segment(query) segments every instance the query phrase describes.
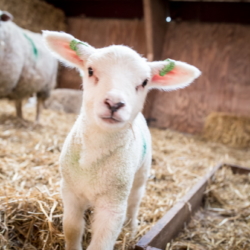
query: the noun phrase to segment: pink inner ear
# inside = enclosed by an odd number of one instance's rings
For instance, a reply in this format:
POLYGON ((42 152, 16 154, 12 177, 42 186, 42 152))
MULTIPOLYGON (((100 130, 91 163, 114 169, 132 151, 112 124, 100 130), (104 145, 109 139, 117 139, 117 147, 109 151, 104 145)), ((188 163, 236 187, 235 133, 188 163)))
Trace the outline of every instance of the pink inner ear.
POLYGON ((72 63, 76 64, 77 65, 83 65, 83 60, 77 55, 75 51, 71 49, 69 43, 67 42, 61 41, 57 41, 53 43, 56 50, 57 51, 58 51, 61 56, 72 63))
POLYGON ((167 85, 167 84, 173 80, 178 73, 176 70, 173 70, 171 71, 164 76, 160 76, 159 74, 154 75, 152 79, 153 82, 163 83, 167 85))

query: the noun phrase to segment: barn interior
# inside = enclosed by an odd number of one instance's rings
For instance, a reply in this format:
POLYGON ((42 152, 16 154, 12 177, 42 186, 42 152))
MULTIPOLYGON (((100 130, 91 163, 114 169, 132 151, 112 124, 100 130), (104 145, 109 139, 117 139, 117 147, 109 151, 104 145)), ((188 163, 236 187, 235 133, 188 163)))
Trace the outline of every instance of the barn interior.
MULTIPOLYGON (((250 49, 248 45, 249 38, 250 6, 248 1, 150 1, 105 1, 99 0, 95 1, 83 1, 79 0, 69 1, 49 0, 48 2, 64 10, 68 20, 68 32, 96 47, 103 47, 112 44, 124 44, 132 47, 150 60, 163 60, 167 58, 177 58, 182 61, 189 62, 194 65, 198 65, 203 75, 189 88, 172 93, 152 91, 149 96, 145 112, 146 118, 150 119, 150 125, 159 128, 169 128, 188 133, 197 133, 201 132, 206 117, 212 112, 223 112, 245 116, 249 116, 249 69, 248 71, 250 49), (171 22, 167 22, 167 17, 171 17, 171 22)), ((81 80, 79 76, 72 76, 68 71, 63 73, 62 80, 58 83, 63 87, 80 88, 81 80)))
MULTIPOLYGON (((37 32, 44 30, 52 30, 68 32, 78 39, 85 41, 97 48, 118 44, 128 45, 150 61, 163 60, 169 58, 186 62, 196 66, 202 71, 202 75, 187 88, 169 92, 153 90, 149 92, 143 112, 151 131, 153 146, 153 157, 152 166, 145 194, 140 207, 138 232, 134 238, 130 239, 130 233, 125 227, 116 242, 115 250, 133 249, 140 238, 147 233, 158 220, 177 202, 210 170, 219 162, 235 164, 250 168, 250 27, 250 0, 211 0, 201 1, 177 0, 11 0, 0 0, 0 9, 10 12, 14 17, 13 21, 22 28, 37 32)), ((49 109, 43 110, 39 124, 34 123, 35 108, 30 101, 24 107, 24 121, 20 121, 15 115, 14 107, 11 101, 0 98, 0 249, 33 249, 64 249, 64 237, 62 227, 63 206, 59 192, 60 176, 58 161, 64 140, 73 125, 77 115, 49 109)), ((218 236, 205 243, 179 240, 179 242, 168 243, 164 250, 193 249, 230 249, 234 250, 250 248, 249 242, 236 246, 237 240, 223 240, 218 236)), ((82 80, 78 72, 61 65, 58 72, 57 89, 82 90, 82 80)), ((91 229, 89 225, 82 241, 85 250, 91 238, 91 229)), ((235 196, 250 198, 245 194, 234 187, 235 196)), ((94 210, 90 210, 86 215, 89 224, 94 210)), ((246 220, 249 228, 250 211, 249 215, 246 220)))

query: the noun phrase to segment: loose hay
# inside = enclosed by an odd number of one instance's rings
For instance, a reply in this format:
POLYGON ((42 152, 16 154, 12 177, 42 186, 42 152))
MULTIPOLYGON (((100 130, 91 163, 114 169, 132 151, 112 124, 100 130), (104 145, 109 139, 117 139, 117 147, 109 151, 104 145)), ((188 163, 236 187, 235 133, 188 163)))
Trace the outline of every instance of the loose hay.
POLYGON ((250 147, 250 117, 244 117, 223 113, 211 113, 206 119, 203 134, 204 138, 212 141, 222 143, 231 147, 239 148, 243 148, 250 147))
POLYGON ((183 250, 187 249, 192 250, 222 250, 226 249, 235 250, 246 250, 250 249, 250 175, 245 175, 233 174, 231 168, 224 167, 216 173, 206 191, 204 208, 199 210, 194 216, 189 224, 172 243, 167 246, 167 250, 183 250))
MULTIPOLYGON (((59 192, 60 175, 58 169, 58 160, 64 139, 75 121, 76 116, 48 110, 43 110, 41 125, 33 125, 35 113, 34 108, 26 108, 24 115, 26 122, 22 122, 15 117, 13 105, 6 101, 0 101, 0 225, 0 249, 26 249, 60 250, 64 248, 64 241, 62 229, 62 203, 59 192)), ((241 150, 231 149, 216 143, 206 143, 197 137, 185 135, 168 130, 151 129, 153 140, 153 161, 151 173, 147 186, 147 190, 140 207, 138 234, 134 239, 130 239, 129 234, 125 227, 118 240, 115 249, 123 250, 131 248, 138 239, 148 231, 154 224, 161 217, 208 171, 219 161, 242 165, 250 167, 249 149, 241 150)), ((84 237, 84 247, 89 243, 91 231, 89 227, 84 237)), ((94 212, 90 211, 86 215, 89 222, 94 212)))

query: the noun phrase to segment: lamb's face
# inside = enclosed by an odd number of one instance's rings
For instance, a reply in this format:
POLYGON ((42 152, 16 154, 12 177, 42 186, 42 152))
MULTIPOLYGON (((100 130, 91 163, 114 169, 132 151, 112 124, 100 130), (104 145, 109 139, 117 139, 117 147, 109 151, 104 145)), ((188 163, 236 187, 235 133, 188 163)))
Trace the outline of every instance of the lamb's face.
POLYGON ((130 48, 123 46, 112 46, 105 48, 96 50, 88 59, 84 67, 84 77, 83 81, 84 91, 83 103, 85 111, 89 120, 104 129, 116 129, 123 128, 132 123, 138 113, 142 110, 144 101, 148 90, 148 82, 151 76, 151 70, 145 59, 143 58, 130 48))

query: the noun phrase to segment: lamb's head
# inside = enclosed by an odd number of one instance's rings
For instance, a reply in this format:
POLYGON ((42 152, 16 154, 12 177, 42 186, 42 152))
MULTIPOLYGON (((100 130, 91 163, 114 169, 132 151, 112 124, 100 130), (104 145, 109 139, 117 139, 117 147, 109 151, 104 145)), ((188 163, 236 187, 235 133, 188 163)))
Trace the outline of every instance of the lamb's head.
POLYGON ((148 90, 154 88, 158 88, 164 90, 171 90, 184 87, 188 85, 196 78, 200 75, 200 71, 195 67, 182 62, 170 60, 154 62, 148 62, 131 48, 120 45, 115 45, 100 49, 96 49, 88 44, 80 41, 68 34, 64 33, 44 31, 43 35, 48 48, 55 54, 57 58, 69 66, 78 68, 83 76, 83 86, 84 90, 83 103, 83 109, 87 116, 90 123, 92 123, 103 129, 122 129, 130 125, 137 115, 142 109, 148 90))

